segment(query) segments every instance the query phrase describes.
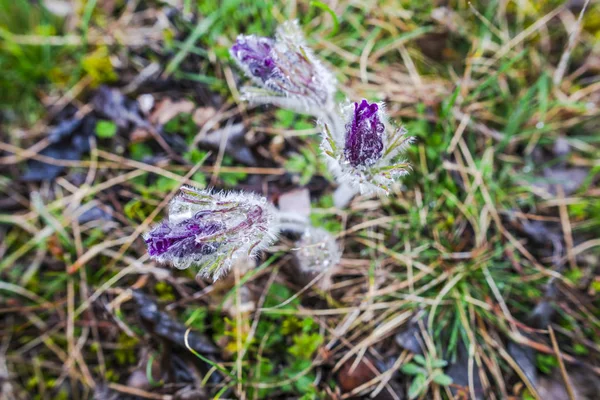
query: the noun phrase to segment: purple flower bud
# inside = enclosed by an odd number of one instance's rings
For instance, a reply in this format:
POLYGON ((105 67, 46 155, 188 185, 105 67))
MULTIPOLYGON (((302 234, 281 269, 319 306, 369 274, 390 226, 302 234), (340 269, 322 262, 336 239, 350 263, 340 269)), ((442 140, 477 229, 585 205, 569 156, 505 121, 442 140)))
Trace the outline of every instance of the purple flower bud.
POLYGON ((405 128, 395 128, 389 123, 385 114, 383 104, 370 103, 365 99, 359 103, 347 103, 342 105, 339 112, 331 113, 326 117, 317 121, 323 133, 323 140, 321 146, 329 168, 339 182, 347 184, 362 194, 378 193, 383 194, 389 193, 391 185, 402 176, 408 174, 409 164, 399 158, 406 147, 412 142, 412 138, 405 136, 406 132, 405 128))
POLYGON ((254 257, 258 251, 267 247, 275 240, 277 231, 275 210, 264 198, 248 193, 215 193, 184 186, 179 195, 170 202, 168 218, 144 235, 150 257, 160 262, 168 262, 179 268, 186 268, 193 264, 200 267, 199 275, 217 279, 228 271, 235 259, 242 257, 254 257))
POLYGON ((346 132, 344 154, 348 162, 354 167, 370 166, 382 157, 383 149, 383 135, 385 131, 385 127, 378 115, 378 105, 374 103, 370 105, 365 99, 359 104, 354 102, 354 111, 353 118, 346 127, 346 132))
POLYGON ((175 224, 170 224, 164 221, 152 230, 147 236, 145 240, 148 247, 148 252, 151 257, 159 257, 165 254, 169 254, 175 257, 181 257, 187 254, 204 255, 208 255, 217 251, 220 243, 213 241, 214 236, 225 229, 225 225, 218 222, 210 222, 203 220, 207 213, 203 212, 199 212, 194 217, 175 224))
POLYGON ((270 38, 254 36, 254 35, 249 36, 239 35, 235 43, 230 50, 232 56, 240 66, 242 66, 248 75, 259 80, 264 84, 272 74, 275 67, 275 63, 271 53, 275 42, 270 38))
POLYGON ((243 88, 243 98, 255 103, 270 104, 315 115, 321 115, 324 109, 333 108, 333 96, 336 90, 334 77, 319 61, 305 44, 302 32, 295 21, 289 21, 278 27, 275 39, 264 38, 255 36, 239 36, 230 50, 231 55, 241 68, 261 88, 243 88))

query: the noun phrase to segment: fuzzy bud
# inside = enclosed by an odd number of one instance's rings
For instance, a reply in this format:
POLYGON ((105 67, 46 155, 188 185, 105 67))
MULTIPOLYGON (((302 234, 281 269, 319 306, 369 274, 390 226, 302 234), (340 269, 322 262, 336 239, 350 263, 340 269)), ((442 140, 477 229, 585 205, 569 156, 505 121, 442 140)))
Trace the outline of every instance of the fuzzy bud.
POLYGON ((168 262, 179 268, 185 268, 197 264, 200 268, 198 274, 216 280, 227 273, 235 259, 242 257, 254 257, 261 250, 272 244, 276 238, 277 226, 275 211, 265 198, 249 193, 213 193, 207 190, 200 190, 184 185, 180 190, 180 194, 170 202, 167 218, 144 235, 149 255, 158 262, 168 262))
POLYGON ((377 113, 379 108, 377 104, 369 104, 365 99, 359 104, 354 102, 354 113, 351 121, 347 124, 346 130, 344 154, 347 161, 354 167, 367 167, 373 164, 382 157, 383 149, 383 135, 385 131, 385 127, 378 117, 377 113))
POLYGON ((341 252, 334 237, 327 231, 321 228, 308 227, 296 243, 299 248, 296 255, 300 268, 303 272, 321 272, 338 264, 341 257, 341 252))
POLYGON ((320 62, 306 45, 304 39, 303 34, 296 21, 289 21, 278 27, 275 39, 259 37, 252 35, 240 35, 230 50, 232 57, 240 67, 259 87, 243 88, 243 98, 249 101, 260 104, 271 104, 296 111, 303 112, 317 116, 322 114, 324 109, 329 109, 333 107, 333 96, 336 89, 334 77, 320 62))
POLYGON ((376 193, 387 194, 392 184, 400 177, 408 174, 409 165, 404 161, 398 159, 407 146, 411 143, 412 138, 405 136, 406 132, 403 128, 395 129, 388 123, 383 104, 371 103, 364 99, 359 103, 342 105, 340 112, 326 120, 320 120, 319 124, 322 129, 324 138, 321 147, 326 157, 330 169, 340 183, 346 183, 364 194, 376 193))

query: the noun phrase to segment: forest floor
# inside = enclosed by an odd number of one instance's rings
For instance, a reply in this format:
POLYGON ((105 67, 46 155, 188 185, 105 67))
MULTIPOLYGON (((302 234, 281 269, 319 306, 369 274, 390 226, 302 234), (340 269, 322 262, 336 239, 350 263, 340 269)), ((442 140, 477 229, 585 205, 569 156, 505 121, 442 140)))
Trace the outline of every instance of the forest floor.
POLYGON ((291 2, 226 0, 180 1, 58 1, 0 0, 0 397, 4 399, 245 399, 454 398, 593 399, 600 389, 600 64, 600 3, 592 1, 375 1, 291 2), (386 101, 390 119, 402 124, 416 140, 407 153, 413 170, 387 197, 355 196, 346 208, 334 207, 335 184, 320 156, 318 131, 309 117, 266 106, 251 106, 239 100, 239 89, 248 82, 229 57, 229 48, 240 32, 272 37, 279 22, 297 18, 314 52, 335 74, 344 95, 352 100, 386 101), (227 277, 216 282, 196 278, 196 269, 179 270, 150 260, 141 235, 165 215, 165 206, 184 183, 201 187, 258 192, 280 207, 304 207, 314 225, 333 233, 343 251, 341 261, 324 275, 300 273, 294 236, 285 235, 259 259, 236 265, 227 277))

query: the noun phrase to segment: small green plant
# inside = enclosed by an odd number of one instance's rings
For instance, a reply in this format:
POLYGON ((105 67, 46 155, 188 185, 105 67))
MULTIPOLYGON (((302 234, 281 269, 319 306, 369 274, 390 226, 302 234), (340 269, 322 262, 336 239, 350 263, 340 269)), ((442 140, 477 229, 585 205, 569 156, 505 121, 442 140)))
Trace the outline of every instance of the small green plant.
POLYGON ((328 177, 329 175, 325 164, 318 157, 318 151, 316 143, 309 143, 308 147, 299 148, 300 153, 297 153, 290 156, 285 165, 286 170, 290 172, 299 174, 300 176, 299 184, 303 186, 309 183, 313 176, 318 175, 328 177), (311 144, 313 145, 311 149, 311 144))
POLYGON ((540 354, 542 353, 536 355, 536 365, 541 372, 548 375, 559 365, 558 361, 555 355, 549 354, 540 354))
POLYGON ((96 131, 97 136, 104 139, 105 138, 110 138, 115 136, 117 132, 117 127, 115 123, 111 121, 101 120, 96 125, 95 131, 96 131))
POLYGON ((441 386, 447 386, 452 384, 452 378, 444 374, 443 369, 448 363, 444 360, 428 356, 427 358, 421 355, 415 355, 413 359, 415 361, 403 365, 401 369, 403 373, 414 377, 408 391, 409 398, 413 399, 418 397, 422 394, 426 393, 431 382, 433 382, 441 386))

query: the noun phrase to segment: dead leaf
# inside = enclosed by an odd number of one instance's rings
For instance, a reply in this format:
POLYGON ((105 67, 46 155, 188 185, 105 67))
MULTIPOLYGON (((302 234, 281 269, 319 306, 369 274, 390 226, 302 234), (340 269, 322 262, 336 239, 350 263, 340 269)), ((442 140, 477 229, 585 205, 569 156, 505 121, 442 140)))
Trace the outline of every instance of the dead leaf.
POLYGON ((136 128, 131 132, 129 136, 132 143, 137 143, 144 142, 148 140, 152 137, 152 135, 148 130, 144 128, 140 127, 136 128))
POLYGON ((584 168, 566 168, 557 166, 543 169, 543 177, 540 177, 532 183, 533 188, 535 188, 553 196, 557 195, 556 185, 561 186, 566 196, 570 195, 577 191, 583 183, 588 175, 588 170, 584 168))
POLYGON ((148 115, 153 108, 155 104, 155 100, 153 95, 148 93, 147 94, 143 94, 139 96, 138 96, 137 100, 139 105, 140 111, 144 114, 148 115))
POLYGON ((283 156, 281 154, 285 146, 285 140, 282 135, 278 135, 273 137, 269 144, 269 151, 276 162, 282 164, 286 163, 286 158, 283 156))
POLYGON ((130 122, 135 126, 146 126, 147 122, 142 117, 139 113, 137 102, 126 97, 117 89, 101 85, 98 89, 92 100, 95 111, 114 122, 118 127, 123 128, 127 127, 130 122))
POLYGON ((237 161, 246 165, 254 166, 258 163, 245 141, 245 126, 241 123, 237 123, 207 133, 205 137, 200 139, 199 144, 214 150, 219 151, 223 139, 223 135, 227 135, 227 140, 225 144, 225 153, 233 158, 237 161))
POLYGON ((207 121, 216 115, 217 111, 212 107, 198 107, 194 112, 192 116, 192 119, 195 124, 199 126, 203 126, 207 121))
POLYGON ((56 16, 63 18, 73 13, 74 9, 72 2, 64 0, 44 0, 43 3, 44 8, 56 16))
POLYGON ((223 304, 223 310, 227 312, 231 318, 235 318, 239 314, 248 314, 256 309, 256 304, 252 295, 252 294, 247 286, 241 286, 238 291, 239 295, 239 308, 238 305, 238 299, 234 296, 229 296, 223 304))
POLYGON ((333 202, 335 207, 339 209, 345 209, 349 205, 352 200, 358 193, 356 189, 347 183, 341 183, 335 190, 333 194, 333 202))
POLYGON ((464 22, 459 15, 455 11, 450 8, 446 7, 439 7, 431 10, 431 18, 452 32, 458 32, 463 25, 464 27, 464 22))
POLYGON ((309 189, 300 189, 294 190, 284 193, 279 196, 278 203, 280 211, 288 213, 292 213, 299 216, 309 218, 311 209, 310 194, 309 189))
POLYGON ((176 116, 182 113, 191 113, 195 108, 195 104, 188 100, 184 100, 174 101, 169 98, 165 98, 158 103, 149 118, 150 122, 157 125, 163 125, 165 124, 176 116))
POLYGON ((343 392, 349 392, 366 383, 377 376, 378 372, 371 361, 364 357, 353 370, 353 365, 355 361, 354 356, 343 364, 337 374, 338 383, 343 392))

